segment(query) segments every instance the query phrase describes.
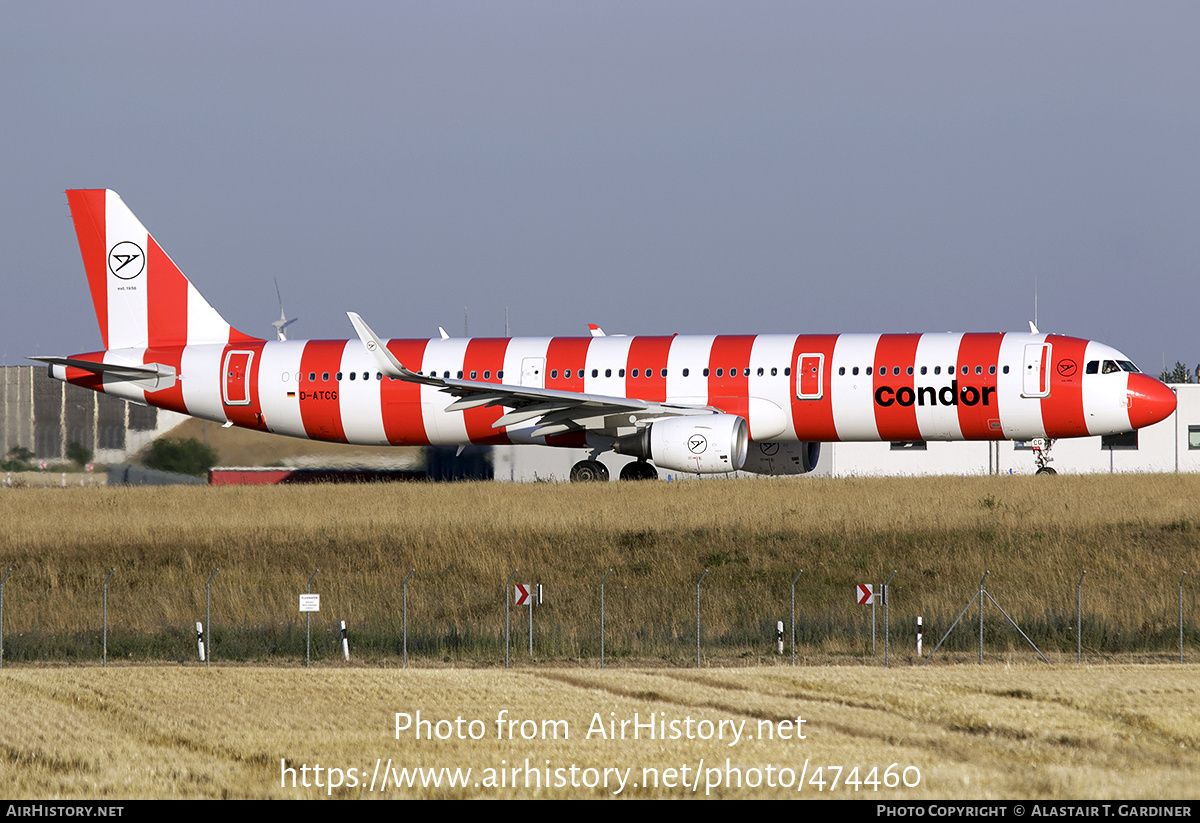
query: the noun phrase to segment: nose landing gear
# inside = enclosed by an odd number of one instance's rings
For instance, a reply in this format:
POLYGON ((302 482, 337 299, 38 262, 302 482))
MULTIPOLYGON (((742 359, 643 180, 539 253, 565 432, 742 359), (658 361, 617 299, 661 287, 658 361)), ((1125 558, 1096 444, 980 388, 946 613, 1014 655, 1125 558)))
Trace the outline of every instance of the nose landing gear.
POLYGON ((1030 443, 1034 456, 1035 462, 1038 467, 1035 474, 1042 475, 1057 475, 1056 470, 1048 465, 1054 459, 1048 455, 1054 442, 1052 439, 1040 438, 1035 438, 1030 443))

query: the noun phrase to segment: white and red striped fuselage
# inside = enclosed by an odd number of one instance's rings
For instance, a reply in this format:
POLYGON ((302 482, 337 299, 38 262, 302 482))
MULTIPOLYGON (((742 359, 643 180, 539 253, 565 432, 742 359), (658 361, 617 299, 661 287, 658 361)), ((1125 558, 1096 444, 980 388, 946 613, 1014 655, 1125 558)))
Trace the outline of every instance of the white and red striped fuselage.
MULTIPOLYGON (((1099 342, 1048 334, 928 333, 922 334, 761 335, 391 340, 386 348, 411 370, 439 377, 709 407, 746 418, 753 441, 988 440, 1073 437, 1128 431, 1159 420, 1174 408, 1174 395, 1153 377, 1124 371, 1086 373, 1088 363, 1127 361, 1123 354, 1099 342)), ((178 371, 174 386, 158 391, 64 366, 55 377, 196 417, 298 437, 372 445, 545 443, 568 446, 586 445, 584 432, 529 438, 532 425, 492 428, 503 411, 495 407, 445 411, 453 399, 435 387, 382 377, 361 341, 245 341, 221 345, 115 350, 77 356, 85 360, 170 364, 178 371)))
MULTIPOLYGON (((746 468, 767 473, 800 473, 812 469, 817 451, 806 446, 759 450, 749 459, 748 442, 813 444, 825 441, 989 440, 1073 437, 1124 432, 1162 420, 1175 409, 1175 396, 1165 385, 1141 373, 1118 351, 1094 341, 1036 333, 642 336, 555 338, 380 340, 360 316, 348 313, 359 339, 268 342, 236 331, 210 306, 118 196, 110 190, 71 190, 67 194, 105 350, 71 357, 40 357, 58 379, 195 417, 297 437, 370 445, 542 443, 620 452, 642 463, 630 476, 645 476, 646 463, 708 474, 746 468), (787 458, 763 460, 778 450, 787 458)), ((593 459, 576 465, 590 478, 603 478, 608 471, 593 459)))

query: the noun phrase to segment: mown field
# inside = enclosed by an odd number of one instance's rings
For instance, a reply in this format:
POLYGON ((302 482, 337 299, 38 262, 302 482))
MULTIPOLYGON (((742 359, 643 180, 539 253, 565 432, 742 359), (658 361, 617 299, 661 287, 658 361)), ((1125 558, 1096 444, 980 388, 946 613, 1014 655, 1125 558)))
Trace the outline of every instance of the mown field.
POLYGON ((617 670, 546 667, 525 670, 341 669, 126 667, 7 668, 0 675, 0 783, 7 797, 113 800, 136 798, 594 798, 781 797, 823 799, 1195 799, 1200 792, 1200 723, 1196 666, 951 666, 889 670, 857 667, 617 670), (646 739, 651 721, 663 720, 667 738, 646 739), (410 716, 397 737, 396 713, 410 716), (429 723, 416 738, 416 714, 429 723), (634 719, 644 726, 633 740, 634 719))
MULTIPOLYGON (((776 664, 775 625, 784 620, 790 661, 790 585, 796 574, 797 654, 801 662, 883 662, 883 609, 877 611, 877 654, 871 657, 871 609, 853 604, 854 584, 883 581, 895 570, 890 608, 893 664, 913 664, 915 616, 925 618, 927 653, 976 593, 985 570, 989 594, 1053 660, 1075 660, 1076 584, 1085 569, 1082 646, 1092 660, 1178 660, 1180 574, 1195 571, 1200 532, 1197 476, 1119 476, 724 481, 605 485, 410 484, 252 488, 0 489, 0 571, 14 567, 4 592, 5 667, 48 662, 100 662, 102 585, 113 568, 108 597, 108 660, 194 662, 194 622, 205 615, 205 582, 212 573, 212 651, 217 662, 276 662, 289 665, 304 658, 305 634, 296 599, 316 569, 322 610, 313 620, 315 660, 338 663, 337 624, 347 621, 355 661, 394 666, 403 655, 403 580, 415 568, 408 590, 408 659, 416 666, 493 666, 504 664, 505 581, 543 584, 546 600, 533 614, 534 661, 598 666, 601 581, 612 569, 605 591, 605 652, 608 665, 696 665, 696 582, 707 568, 701 591, 701 657, 706 665, 776 664)), ((991 659, 1034 660, 1032 652, 989 600, 985 613, 985 654, 991 659)), ((973 607, 947 642, 945 661, 977 655, 978 611, 973 607)), ((1195 660, 1199 645, 1196 581, 1184 585, 1184 658, 1195 660)), ((512 662, 528 664, 528 611, 512 609, 512 662)))

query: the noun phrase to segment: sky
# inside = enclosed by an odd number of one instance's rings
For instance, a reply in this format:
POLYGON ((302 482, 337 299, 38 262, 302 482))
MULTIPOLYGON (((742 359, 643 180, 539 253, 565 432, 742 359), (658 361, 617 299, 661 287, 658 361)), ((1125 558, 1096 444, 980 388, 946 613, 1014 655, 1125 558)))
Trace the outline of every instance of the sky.
POLYGON ((64 193, 67 188, 114 188, 213 306, 242 332, 271 338, 279 285, 293 338, 353 338, 345 311, 357 311, 384 337, 459 335, 500 336, 507 320, 513 335, 587 335, 587 323, 627 334, 1025 331, 1036 310, 1040 330, 1103 340, 1154 374, 1177 361, 1200 363, 1191 298, 1200 278, 1200 5, 1194 3, 642 2, 33 2, 10 0, 0 7, 0 237, 7 252, 0 274, 0 362, 96 350, 100 339, 64 193))

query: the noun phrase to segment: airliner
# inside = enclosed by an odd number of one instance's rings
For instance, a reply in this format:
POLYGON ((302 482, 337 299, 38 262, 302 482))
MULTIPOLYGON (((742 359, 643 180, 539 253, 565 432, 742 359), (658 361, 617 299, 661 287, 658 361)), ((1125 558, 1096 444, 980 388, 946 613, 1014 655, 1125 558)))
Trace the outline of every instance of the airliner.
MULTIPOLYGON (((609 451, 634 458, 620 472, 621 480, 656 478, 657 468, 702 475, 743 471, 769 475, 804 474, 815 467, 822 441, 1040 440, 1129 432, 1169 417, 1177 399, 1166 385, 1143 373, 1122 353, 1100 342, 1044 333, 989 333, 609 336, 594 324, 586 337, 383 339, 357 313, 347 313, 357 337, 349 340, 264 340, 237 331, 212 308, 113 190, 69 190, 67 196, 105 349, 63 357, 36 357, 60 380, 129 400, 216 422, 301 438, 366 445, 538 444, 590 450, 571 470, 572 480, 609 480, 608 468, 596 458, 609 451)), ((1043 447, 1035 452, 1040 472, 1053 473, 1043 447)))

